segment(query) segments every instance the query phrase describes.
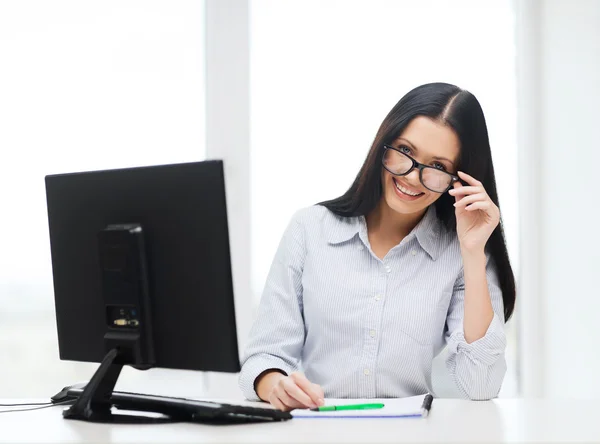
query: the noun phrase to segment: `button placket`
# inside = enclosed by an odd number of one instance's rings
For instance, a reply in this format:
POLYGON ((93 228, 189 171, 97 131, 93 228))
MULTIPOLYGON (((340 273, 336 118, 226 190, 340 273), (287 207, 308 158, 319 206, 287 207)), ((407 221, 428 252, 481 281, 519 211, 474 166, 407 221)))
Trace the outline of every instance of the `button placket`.
POLYGON ((371 298, 372 308, 367 310, 363 333, 364 342, 360 367, 361 389, 363 396, 368 398, 376 396, 376 380, 375 376, 376 372, 377 352, 379 344, 379 335, 377 329, 384 305, 383 302, 389 276, 389 274, 384 269, 389 266, 385 263, 378 261, 377 268, 385 271, 379 273, 375 280, 375 284, 371 298))

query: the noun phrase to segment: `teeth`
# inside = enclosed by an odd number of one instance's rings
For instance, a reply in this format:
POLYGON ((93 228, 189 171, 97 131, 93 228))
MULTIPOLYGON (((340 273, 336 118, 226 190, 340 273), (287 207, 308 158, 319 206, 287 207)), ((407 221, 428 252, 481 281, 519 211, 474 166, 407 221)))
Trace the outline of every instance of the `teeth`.
POLYGON ((398 189, 404 193, 411 196, 417 196, 421 194, 423 193, 414 193, 409 191, 405 188, 401 186, 398 182, 394 181, 395 184, 398 189))

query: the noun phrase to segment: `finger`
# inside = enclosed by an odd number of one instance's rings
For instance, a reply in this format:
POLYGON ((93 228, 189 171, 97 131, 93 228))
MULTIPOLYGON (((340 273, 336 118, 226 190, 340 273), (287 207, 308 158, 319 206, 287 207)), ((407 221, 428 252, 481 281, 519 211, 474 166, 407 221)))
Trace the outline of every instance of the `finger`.
MULTIPOLYGON (((465 186, 459 181, 457 181, 452 184, 453 188, 448 192, 452 195, 454 195, 454 194, 450 192, 453 191, 461 189, 461 188, 465 186)), ((457 202, 462 199, 462 196, 455 196, 455 202, 457 202)))
POLYGON ((284 411, 288 410, 285 406, 278 398, 275 393, 276 392, 272 392, 268 399, 270 404, 272 405, 279 410, 284 411))
POLYGON ((474 194, 484 192, 484 191, 483 187, 471 186, 460 186, 462 187, 451 189, 450 188, 449 193, 453 196, 466 195, 474 194))
POLYGON ((319 397, 319 399, 324 399, 324 392, 321 386, 313 383, 312 385, 313 385, 314 390, 318 393, 319 397))
POLYGON ((481 210, 488 211, 491 207, 491 202, 487 201, 479 201, 474 203, 473 203, 465 208, 465 210, 470 211, 477 210, 481 210))
MULTIPOLYGON (((282 385, 282 388, 285 393, 285 395, 289 397, 297 403, 304 407, 308 407, 313 408, 317 407, 316 403, 299 387, 296 384, 292 379, 286 378, 282 385)), ((286 404, 292 406, 287 400, 283 399, 286 404)))
POLYGON ((487 194, 481 193, 477 194, 471 195, 465 197, 459 201, 455 203, 454 204, 455 207, 460 208, 458 207, 463 207, 472 203, 481 201, 488 200, 488 198, 487 194))
POLYGON ((325 402, 323 394, 323 390, 316 390, 315 386, 319 387, 318 386, 309 381, 301 372, 295 372, 290 375, 298 387, 300 387, 304 393, 306 393, 315 404, 319 406, 325 404, 325 402))
POLYGON ((290 376, 297 386, 301 388, 311 399, 317 406, 323 405, 324 403, 323 397, 315 389, 310 381, 302 374, 298 372, 293 372, 290 376))
POLYGON ((276 394, 279 399, 286 407, 291 409, 296 408, 306 408, 307 406, 301 403, 288 394, 284 388, 279 388, 281 389, 276 390, 276 394))
POLYGON ((459 171, 458 174, 459 177, 470 185, 475 186, 482 186, 482 183, 476 179, 466 173, 459 171))

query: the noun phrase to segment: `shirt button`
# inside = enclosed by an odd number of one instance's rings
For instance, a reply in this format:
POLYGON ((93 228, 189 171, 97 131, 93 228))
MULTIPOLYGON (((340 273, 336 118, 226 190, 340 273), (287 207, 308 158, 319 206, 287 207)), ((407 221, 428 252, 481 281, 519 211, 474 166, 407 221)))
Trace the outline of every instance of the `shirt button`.
POLYGON ((374 330, 370 330, 369 335, 370 333, 370 337, 374 338, 376 335, 376 331, 374 330))
POLYGON ((386 266, 385 269, 386 272, 389 273, 391 272, 391 268, 388 266, 386 266))
POLYGON ((367 368, 366 367, 363 371, 364 375, 368 375, 366 376, 370 375, 370 370, 367 368))
POLYGON ((416 250, 411 250, 411 252, 410 252, 412 256, 415 256, 417 254, 416 250))
POLYGON ((357 248, 357 250, 362 251, 364 247, 362 245, 358 245, 357 248))
POLYGON ((376 295, 375 298, 376 301, 380 301, 381 297, 380 295, 376 295))

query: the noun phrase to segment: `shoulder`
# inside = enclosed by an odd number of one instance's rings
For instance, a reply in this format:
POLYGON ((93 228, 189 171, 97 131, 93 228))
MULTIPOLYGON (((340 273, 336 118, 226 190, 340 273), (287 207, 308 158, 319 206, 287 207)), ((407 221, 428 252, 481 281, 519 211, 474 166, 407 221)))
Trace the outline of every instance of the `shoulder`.
POLYGON ((313 228, 325 226, 330 226, 345 223, 347 218, 336 215, 324 206, 319 204, 314 205, 302 208, 296 211, 292 217, 291 222, 302 226, 309 230, 313 228))
POLYGON ((297 210, 293 215, 291 219, 291 223, 296 223, 303 226, 308 226, 322 222, 324 218, 328 218, 328 213, 332 214, 328 209, 321 205, 313 205, 301 208, 297 210))
POLYGON ((305 236, 309 238, 334 237, 339 233, 355 227, 358 219, 354 217, 345 217, 337 215, 321 204, 316 204, 311 206, 302 208, 296 211, 292 217, 290 224, 298 228, 302 228, 305 236))

